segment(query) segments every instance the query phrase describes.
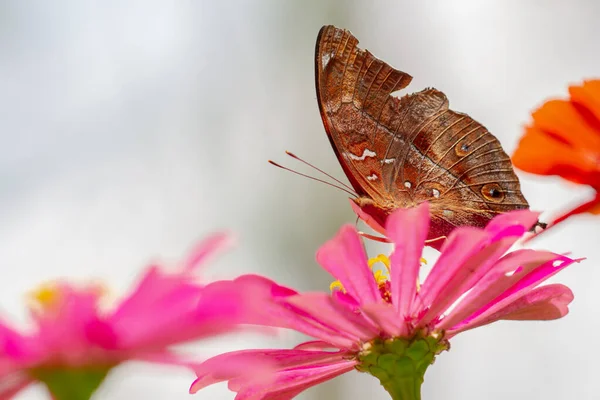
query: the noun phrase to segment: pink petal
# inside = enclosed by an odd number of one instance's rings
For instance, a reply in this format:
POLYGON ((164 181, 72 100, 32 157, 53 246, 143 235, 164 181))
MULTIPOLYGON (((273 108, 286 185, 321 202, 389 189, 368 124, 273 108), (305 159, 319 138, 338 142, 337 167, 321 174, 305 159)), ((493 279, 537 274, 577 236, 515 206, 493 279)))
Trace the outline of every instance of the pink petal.
POLYGON ((264 299, 274 300, 284 298, 298 294, 298 292, 288 287, 280 285, 269 279, 259 275, 248 274, 237 277, 234 281, 245 286, 244 291, 254 296, 257 296, 264 299))
POLYGON ((177 274, 169 274, 161 271, 159 266, 153 266, 148 268, 138 284, 126 298, 125 297, 118 307, 113 313, 111 318, 115 320, 132 320, 139 321, 141 316, 147 315, 149 319, 154 317, 152 313, 148 313, 148 309, 164 301, 175 292, 181 293, 186 289, 190 303, 198 301, 200 293, 199 291, 201 286, 193 283, 187 275, 177 274))
POLYGON ((462 326, 458 329, 448 331, 449 338, 460 332, 478 327, 500 320, 551 320, 560 318, 564 316, 568 313, 568 304, 570 304, 574 297, 570 289, 564 285, 558 284, 553 284, 537 288, 494 313, 487 316, 487 317, 462 326))
MULTIPOLYGON (((468 227, 461 227, 452 232, 442 249, 442 253, 426 280, 419 296, 423 303, 420 307, 430 307, 420 322, 420 326, 424 326, 436 318, 449 307, 464 293, 469 290, 520 237, 537 221, 537 214, 525 210, 502 214, 492 220, 484 230, 468 227)), ((413 316, 421 310, 413 310, 413 316)))
POLYGON ((441 322, 438 326, 441 329, 449 329, 476 312, 514 284, 520 277, 547 262, 556 260, 559 256, 550 252, 525 249, 512 252, 502 257, 459 303, 441 322), (513 274, 518 269, 520 274, 513 274))
POLYGON ((213 256, 232 242, 231 236, 225 233, 218 233, 208 237, 199 243, 194 250, 183 264, 183 268, 173 273, 162 272, 159 266, 149 266, 137 286, 132 291, 122 302, 111 318, 117 320, 134 320, 139 322, 142 315, 147 315, 149 319, 154 319, 154 313, 148 311, 153 307, 159 308, 179 306, 186 302, 194 303, 198 301, 201 285, 197 284, 192 273, 198 268, 201 263, 206 262, 208 258, 213 256), (172 301, 178 304, 167 304, 172 301))
POLYGON ((33 317, 37 324, 37 331, 28 340, 30 356, 37 352, 37 357, 47 357, 54 353, 62 362, 73 365, 79 365, 87 361, 87 352, 90 346, 98 343, 91 343, 88 334, 88 327, 98 321, 97 308, 98 292, 87 288, 76 289, 64 284, 57 288, 59 303, 46 313, 34 313, 33 317))
POLYGON ((355 360, 345 360, 336 363, 320 366, 309 366, 296 368, 283 371, 277 373, 275 382, 246 385, 241 387, 235 400, 287 400, 292 399, 305 390, 343 374, 353 370, 357 363, 355 360))
POLYGON ((322 366, 338 362, 348 355, 343 352, 333 352, 279 349, 259 349, 238 351, 222 354, 205 361, 196 368, 197 379, 190 388, 190 393, 195 393, 202 388, 221 381, 230 381, 233 390, 237 391, 244 386, 271 383, 276 379, 275 372, 293 367, 296 368, 304 366, 322 366))
POLYGON ((391 269, 390 274, 392 302, 399 316, 403 318, 409 314, 416 291, 416 285, 420 267, 420 260, 425 242, 429 231, 429 204, 425 202, 414 208, 399 209, 388 217, 386 226, 388 238, 394 243, 394 251, 391 256, 391 269))
POLYGON ((199 320, 195 316, 198 303, 201 299, 203 288, 192 284, 182 276, 168 275, 161 272, 157 269, 151 269, 135 291, 107 319, 107 323, 111 325, 119 338, 120 348, 128 348, 149 346, 153 347, 173 343, 185 339, 193 338, 196 334, 201 335, 204 328, 199 320))
POLYGON ((228 248, 232 245, 234 240, 230 234, 223 232, 213 234, 200 242, 189 255, 187 261, 183 264, 186 271, 192 272, 198 268, 202 264, 207 262, 211 258, 228 248))
POLYGON ((344 292, 339 290, 334 290, 331 295, 332 299, 334 299, 337 303, 346 307, 350 310, 355 311, 359 311, 360 305, 355 298, 344 292))
POLYGON ((26 358, 31 349, 25 344, 27 344, 25 336, 13 329, 7 324, 0 321, 0 355, 15 359, 26 358))
POLYGON ((397 312, 394 307, 387 303, 375 303, 366 305, 361 308, 361 311, 376 324, 380 327, 381 331, 390 337, 396 337, 408 334, 408 326, 404 321, 404 319, 399 317, 397 312))
MULTIPOLYGON (((367 341, 377 336, 379 332, 378 328, 367 320, 360 314, 356 313, 344 306, 341 306, 328 295, 324 293, 307 293, 287 298, 287 302, 306 312, 323 325, 338 333, 342 336, 349 338, 355 342, 363 341, 367 341)), ((327 338, 317 337, 323 341, 327 338)))
POLYGON ((317 253, 317 261, 332 275, 341 282, 346 292, 356 299, 360 304, 374 303, 382 300, 375 279, 371 270, 367 264, 367 257, 363 245, 355 228, 351 225, 345 225, 339 231, 337 235, 322 246, 317 253))
POLYGON ((462 227, 454 230, 449 236, 442 248, 442 252, 439 258, 428 275, 419 292, 419 300, 413 307, 411 314, 416 315, 421 309, 425 309, 431 305, 443 290, 447 288, 449 282, 467 260, 482 249, 487 242, 488 238, 484 231, 473 227, 462 227))
POLYGON ((252 285, 247 285, 239 281, 217 281, 203 287, 191 284, 185 276, 166 275, 154 270, 144 281, 141 289, 134 293, 122 308, 117 309, 107 322, 114 330, 119 339, 119 345, 121 349, 134 348, 140 350, 147 348, 157 348, 210 336, 234 329, 235 324, 259 322, 260 306, 256 297, 256 288, 252 285), (144 310, 138 310, 142 297, 147 302, 144 310), (153 287, 156 293, 150 293, 153 287))
POLYGON ((245 322, 268 326, 292 329, 310 336, 330 343, 340 348, 347 348, 353 346, 357 337, 345 332, 341 332, 326 325, 319 317, 319 312, 314 315, 287 302, 290 297, 297 296, 291 289, 278 285, 266 278, 254 275, 245 275, 236 279, 236 282, 245 286, 244 290, 249 302, 254 302, 256 310, 252 313, 253 319, 245 322))
POLYGON ((503 213, 498 215, 491 220, 485 228, 486 231, 492 235, 503 235, 507 227, 512 226, 516 227, 520 225, 523 229, 523 233, 520 234, 516 233, 514 234, 520 236, 525 232, 529 231, 531 227, 537 223, 540 213, 526 209, 524 210, 519 210, 503 213))
POLYGON ((298 345, 294 347, 294 350, 305 350, 314 351, 316 350, 323 351, 327 349, 336 350, 338 349, 330 344, 330 343, 322 341, 308 341, 310 342, 305 342, 298 345))
POLYGON ((509 288, 458 325, 451 328, 453 330, 468 330, 470 326, 479 325, 481 321, 488 321, 490 316, 509 305, 529 292, 535 287, 544 281, 576 261, 563 256, 557 255, 555 260, 547 262, 534 268, 530 271, 518 269, 515 273, 506 278, 511 280, 511 282, 516 282, 509 288), (560 262, 557 266, 554 265, 560 262))
POLYGON ((275 358, 279 353, 279 350, 247 350, 225 353, 209 359, 197 366, 195 370, 198 377, 192 384, 189 391, 192 395, 203 388, 218 382, 227 381, 235 378, 247 380, 253 380, 270 382, 274 379, 273 374, 277 367, 277 361, 270 358, 272 354, 275 358))
POLYGON ((537 288, 501 310, 495 316, 489 316, 496 319, 513 320, 551 320, 560 318, 564 316, 568 313, 568 305, 573 301, 574 296, 571 290, 567 287, 561 284, 552 284, 537 288))

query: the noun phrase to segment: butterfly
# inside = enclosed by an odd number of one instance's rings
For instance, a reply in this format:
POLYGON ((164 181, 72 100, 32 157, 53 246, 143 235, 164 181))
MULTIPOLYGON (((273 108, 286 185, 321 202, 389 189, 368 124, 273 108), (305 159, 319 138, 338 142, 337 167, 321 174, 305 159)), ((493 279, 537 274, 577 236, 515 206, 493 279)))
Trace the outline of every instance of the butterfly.
POLYGON ((356 210, 372 227, 382 229, 389 214, 396 209, 411 207, 426 201, 430 202, 431 223, 428 240, 444 238, 456 227, 466 225, 482 227, 497 214, 530 207, 521 192, 519 180, 514 171, 510 158, 502 148, 497 138, 482 125, 466 114, 450 110, 448 98, 441 91, 431 88, 399 97, 391 96, 395 92, 408 86, 412 79, 410 75, 394 68, 358 46, 358 41, 349 31, 325 25, 318 34, 315 55, 315 69, 317 98, 322 119, 328 136, 341 166, 358 196, 354 200, 356 210))

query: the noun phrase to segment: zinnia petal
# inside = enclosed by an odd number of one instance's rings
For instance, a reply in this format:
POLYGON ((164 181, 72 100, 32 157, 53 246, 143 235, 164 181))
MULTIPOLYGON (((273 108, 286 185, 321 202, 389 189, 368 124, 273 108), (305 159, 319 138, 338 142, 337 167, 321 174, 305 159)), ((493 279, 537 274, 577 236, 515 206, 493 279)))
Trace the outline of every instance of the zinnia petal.
MULTIPOLYGON (((533 121, 527 128, 512 158, 514 165, 518 168, 531 173, 543 175, 557 175, 575 183, 588 185, 600 192, 600 80, 591 80, 569 88, 570 100, 549 100, 532 114, 533 121)), ((600 202, 592 201, 565 213, 553 221, 549 221, 549 227, 573 215, 585 212, 600 213, 600 202)))
POLYGON ((274 382, 243 385, 236 389, 236 382, 231 381, 229 386, 230 390, 239 391, 234 400, 287 400, 292 399, 305 390, 316 385, 353 370, 357 362, 354 360, 341 360, 336 363, 330 363, 323 365, 312 365, 292 368, 276 373, 274 382))
POLYGON ((564 316, 568 313, 568 305, 573 301, 574 297, 572 291, 567 287, 561 284, 552 284, 539 287, 528 293, 495 314, 489 317, 490 322, 497 319, 512 320, 551 320, 560 318, 564 316))
POLYGON ((191 272, 198 268, 198 267, 207 263, 210 259, 232 246, 234 241, 231 234, 224 232, 219 232, 211 235, 199 243, 190 254, 187 260, 184 264, 185 268, 191 272))
POLYGON ((569 101, 561 100, 552 100, 547 102, 540 108, 532 114, 535 126, 562 141, 569 144, 572 148, 581 150, 588 149, 595 149, 600 152, 600 136, 596 130, 597 126, 583 115, 582 110, 577 108, 576 104, 569 101))
POLYGON ((522 276, 544 264, 554 261, 563 257, 550 252, 537 251, 528 249, 523 249, 507 254, 495 263, 492 267, 460 302, 443 320, 438 326, 441 329, 449 329, 456 325, 480 309, 513 285, 522 276), (518 274, 514 273, 518 270, 518 274))
POLYGON ((250 387, 255 391, 265 386, 275 388, 275 382, 278 378, 278 373, 293 369, 298 369, 306 366, 313 367, 320 367, 330 365, 336 365, 342 362, 347 362, 344 358, 347 354, 343 352, 309 351, 305 350, 284 350, 263 349, 259 350, 248 350, 226 353, 209 359, 196 368, 198 378, 190 388, 190 393, 194 393, 205 387, 218 382, 229 380, 231 389, 235 391, 245 390, 247 395, 250 387))
POLYGON ((346 292, 356 299, 360 304, 366 304, 380 301, 380 296, 377 284, 371 271, 367 263, 367 259, 364 247, 356 230, 352 225, 344 225, 334 238, 324 244, 317 252, 317 261, 334 277, 340 281, 346 292))
MULTIPOLYGON (((299 296, 293 296, 287 299, 287 303, 291 304, 304 311, 325 326, 337 331, 342 335, 351 338, 354 342, 367 341, 378 335, 379 329, 361 315, 347 308, 340 305, 332 299, 330 295, 325 293, 306 293, 299 296)), ((322 340, 325 338, 316 336, 322 340)))
POLYGON ((391 256, 391 267, 390 274, 392 302, 400 318, 406 317, 410 312, 416 293, 416 285, 421 265, 420 261, 425 242, 428 235, 430 218, 428 202, 424 202, 415 208, 399 209, 388 217, 386 228, 388 236, 394 244, 394 250, 391 256))
MULTIPOLYGON (((519 299, 541 283, 552 276, 576 261, 564 256, 558 256, 555 260, 547 262, 541 265, 537 266, 531 264, 522 266, 516 270, 513 274, 504 278, 514 283, 510 287, 461 323, 451 328, 450 331, 463 331, 483 324, 483 322, 488 323, 492 322, 489 315, 494 315, 500 310, 519 299), (531 268, 530 270, 524 268, 531 268)), ((500 281, 498 285, 505 286, 505 283, 500 281)))
MULTIPOLYGON (((595 116, 596 120, 600 121, 600 80, 587 80, 580 86, 571 86, 569 89, 569 93, 572 101, 585 107, 595 116)), ((600 126, 596 126, 596 133, 600 136, 600 126)))
POLYGON ((346 332, 342 332, 328 325, 318 317, 320 313, 312 314, 286 301, 297 293, 286 287, 277 284, 269 279, 255 275, 245 275, 236 279, 235 282, 244 286, 243 292, 247 297, 247 301, 253 303, 254 311, 250 313, 251 319, 246 319, 246 323, 251 323, 274 327, 293 329, 315 338, 343 347, 352 346, 355 336, 346 332))
POLYGON ((524 210, 501 215, 493 219, 484 230, 468 227, 461 227, 453 231, 443 248, 442 253, 426 280, 421 291, 422 306, 429 307, 419 325, 424 326, 437 317, 455 302, 459 297, 473 286, 494 264, 537 220, 539 214, 524 210))
POLYGON ((461 327, 459 329, 447 331, 449 338, 460 332, 475 328, 501 320, 551 320, 560 318, 564 316, 568 313, 568 306, 574 298, 572 291, 566 286, 559 284, 552 284, 536 288, 506 306, 495 312, 461 327))

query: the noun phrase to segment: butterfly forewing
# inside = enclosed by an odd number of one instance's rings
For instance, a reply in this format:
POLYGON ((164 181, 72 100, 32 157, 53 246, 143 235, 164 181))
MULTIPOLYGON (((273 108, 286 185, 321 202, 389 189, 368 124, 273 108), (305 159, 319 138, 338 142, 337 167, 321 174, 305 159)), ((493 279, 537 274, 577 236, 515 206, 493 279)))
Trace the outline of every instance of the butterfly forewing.
POLYGON ((325 25, 318 35, 315 58, 317 94, 321 115, 330 140, 344 171, 360 197, 372 200, 373 206, 386 214, 399 207, 409 207, 424 201, 430 201, 432 214, 432 235, 444 236, 458 225, 484 226, 496 213, 528 207, 509 159, 496 138, 483 126, 467 115, 449 109, 448 100, 442 92, 432 88, 398 98, 391 94, 409 85, 412 78, 409 74, 396 70, 367 51, 357 47, 359 41, 348 31, 325 25))

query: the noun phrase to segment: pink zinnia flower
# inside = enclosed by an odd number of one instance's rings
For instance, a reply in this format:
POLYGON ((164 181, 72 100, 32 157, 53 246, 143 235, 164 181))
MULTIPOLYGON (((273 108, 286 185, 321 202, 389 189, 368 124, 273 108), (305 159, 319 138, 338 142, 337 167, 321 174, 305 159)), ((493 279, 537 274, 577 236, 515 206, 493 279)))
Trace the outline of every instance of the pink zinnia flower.
POLYGON ((188 365, 186 360, 172 351, 172 345, 221 333, 233 329, 244 311, 238 298, 241 292, 235 285, 216 282, 206 285, 197 284, 195 273, 201 263, 228 242, 227 235, 219 234, 204 240, 178 269, 169 273, 153 265, 146 270, 134 290, 115 307, 104 312, 99 305, 101 291, 96 287, 77 287, 61 282, 38 291, 30 312, 35 328, 24 333, 0 321, 0 398, 7 399, 35 381, 43 381, 55 399, 88 399, 111 368, 127 360, 140 360, 167 364, 188 365))
MULTIPOLYGON (((228 381, 230 390, 237 392, 236 400, 290 399, 306 389, 354 369, 374 375, 394 399, 418 399, 425 371, 437 354, 448 348, 448 340, 458 333, 500 320, 552 320, 566 315, 573 296, 570 289, 558 283, 539 287, 540 283, 575 261, 567 257, 549 252, 523 249, 505 254, 513 244, 537 222, 537 214, 527 210, 511 212, 494 218, 485 229, 461 226, 451 233, 442 248, 439 258, 424 282, 419 284, 420 259, 429 227, 429 206, 425 203, 415 208, 395 211, 388 219, 386 229, 388 237, 395 247, 389 262, 389 278, 385 279, 380 272, 373 274, 360 238, 355 228, 350 225, 342 227, 338 234, 317 252, 317 261, 339 281, 343 290, 335 290, 331 293, 300 293, 259 276, 242 276, 231 284, 243 283, 254 298, 262 301, 263 315, 253 322, 269 326, 293 329, 316 339, 299 345, 293 349, 266 349, 231 352, 207 360, 196 370, 198 377, 189 390, 193 393, 208 385, 221 381, 228 381)), ((386 264, 389 259, 379 256, 386 264)))

